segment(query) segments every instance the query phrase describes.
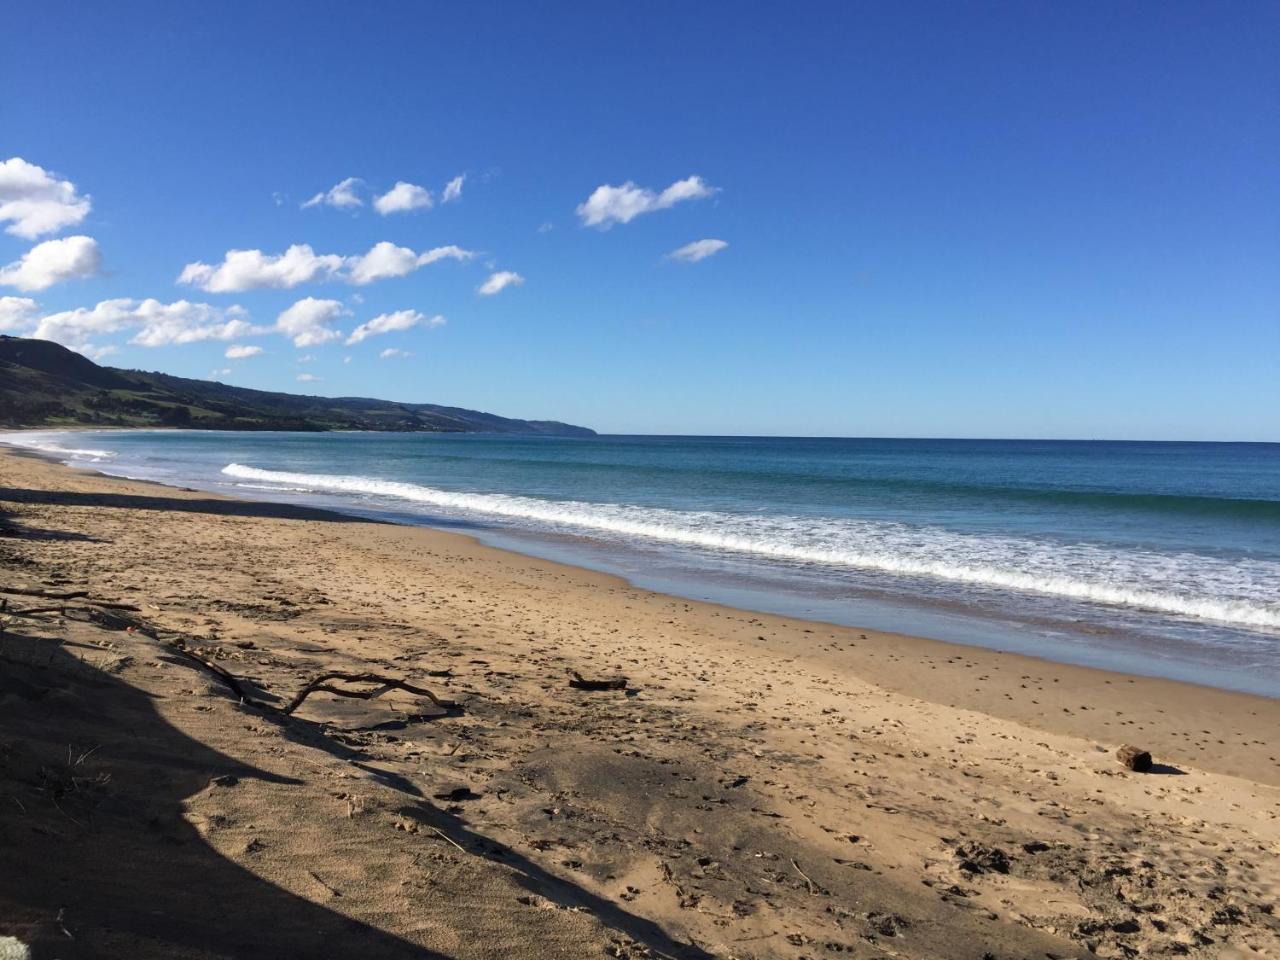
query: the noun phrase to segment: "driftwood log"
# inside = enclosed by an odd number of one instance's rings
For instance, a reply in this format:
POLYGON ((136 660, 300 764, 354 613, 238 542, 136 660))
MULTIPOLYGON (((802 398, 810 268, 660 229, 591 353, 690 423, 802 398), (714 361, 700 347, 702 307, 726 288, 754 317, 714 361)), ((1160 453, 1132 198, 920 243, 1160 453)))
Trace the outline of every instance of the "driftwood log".
POLYGON ((576 671, 570 671, 569 687, 589 691, 622 690, 627 688, 628 682, 627 678, 622 676, 599 679, 586 679, 576 671))
POLYGON ((1147 772, 1151 770, 1153 765, 1153 760, 1150 753, 1138 747, 1131 745, 1123 745, 1117 750, 1116 757, 1123 766, 1135 772, 1147 772))

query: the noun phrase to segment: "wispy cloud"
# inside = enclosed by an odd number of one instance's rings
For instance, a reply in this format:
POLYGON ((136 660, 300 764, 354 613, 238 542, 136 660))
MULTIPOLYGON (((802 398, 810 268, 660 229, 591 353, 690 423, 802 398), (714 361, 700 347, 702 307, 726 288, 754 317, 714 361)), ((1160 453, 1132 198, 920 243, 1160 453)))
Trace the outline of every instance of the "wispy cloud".
POLYGON ((40 291, 65 280, 87 278, 97 274, 101 264, 101 256, 96 240, 86 236, 72 236, 43 242, 33 247, 18 260, 0 268, 0 285, 11 286, 23 291, 40 291))
POLYGON ((311 208, 316 206, 325 205, 340 209, 352 210, 363 206, 363 201, 356 191, 364 183, 361 179, 354 177, 348 177, 329 189, 316 194, 300 205, 304 209, 311 208))
POLYGON ((91 211, 91 197, 79 194, 73 183, 19 157, 13 157, 0 163, 0 222, 9 222, 5 232, 27 239, 32 239, 80 223, 91 211))
POLYGON ((429 317, 418 311, 407 309, 395 312, 382 314, 356 327, 346 341, 346 345, 354 345, 374 336, 388 333, 408 330, 418 326, 435 327, 444 325, 446 321, 444 317, 439 315, 429 317))
POLYGON ((727 247, 728 242, 717 239, 702 239, 687 244, 671 252, 666 256, 670 259, 691 263, 695 263, 714 255, 727 247))
POLYGON ((631 180, 619 186, 601 185, 575 210, 584 225, 606 229, 616 223, 628 223, 637 216, 669 208, 681 202, 708 197, 718 192, 696 175, 675 182, 660 192, 638 186, 631 180))
POLYGON ((263 348, 255 345, 232 345, 227 348, 224 355, 228 359, 246 359, 263 353, 263 348))
POLYGON ((447 183, 442 192, 442 202, 446 203, 455 201, 461 198, 464 182, 466 178, 465 174, 455 177, 447 183))
POLYGON ((413 356, 412 352, 407 351, 397 348, 386 348, 378 354, 381 359, 408 358, 413 356))
POLYGON ((524 279, 520 274, 510 271, 499 271, 491 274, 477 289, 478 294, 482 296, 493 296, 510 286, 518 286, 524 283, 524 279))
POLYGON ((304 373, 297 375, 296 380, 300 382, 323 382, 323 378, 319 376, 308 373, 304 373))

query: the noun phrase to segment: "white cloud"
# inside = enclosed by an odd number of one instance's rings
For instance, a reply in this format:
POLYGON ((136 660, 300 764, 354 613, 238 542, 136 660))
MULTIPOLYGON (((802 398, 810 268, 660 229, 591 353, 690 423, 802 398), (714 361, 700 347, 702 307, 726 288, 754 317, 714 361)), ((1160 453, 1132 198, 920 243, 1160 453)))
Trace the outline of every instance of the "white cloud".
POLYGON ((210 376, 211 379, 216 379, 220 377, 225 377, 231 375, 233 371, 231 368, 223 368, 221 369, 215 369, 211 371, 210 376))
POLYGON ((551 232, 554 228, 554 224, 548 221, 540 224, 536 231, 540 234, 545 234, 551 232))
POLYGON ((215 266, 199 262, 188 264, 178 278, 177 283, 193 285, 207 292, 240 292, 252 289, 267 288, 291 289, 303 283, 330 278, 341 269, 344 259, 336 255, 317 255, 308 244, 294 244, 281 255, 265 255, 259 250, 229 250, 221 264, 215 266))
POLYGON ((682 201, 707 197, 716 192, 716 188, 709 187, 699 176, 692 176, 675 182, 660 193, 641 187, 630 181, 620 186, 601 185, 575 210, 584 225, 606 229, 614 223, 627 223, 639 215, 669 208, 682 201))
POLYGON ((411 249, 385 241, 375 244, 365 255, 348 258, 347 276, 351 282, 362 285, 370 283, 380 279, 405 276, 417 269, 417 254, 411 249))
POLYGON ((348 177, 328 190, 318 193, 303 203, 301 207, 305 209, 320 205, 326 205, 340 209, 353 209, 363 206, 363 202, 356 192, 362 182, 359 178, 348 177))
POLYGON ((17 261, 0 268, 0 285, 8 285, 24 291, 38 291, 69 279, 90 277, 97 273, 101 264, 101 256, 96 240, 86 236, 72 236, 41 243, 32 248, 17 261))
POLYGON ((281 313, 277 318, 276 329, 291 338, 296 347, 301 348, 320 345, 341 338, 341 333, 329 325, 347 312, 342 303, 335 300, 324 300, 308 297, 298 301, 281 313))
POLYGON ((117 347, 111 345, 99 346, 89 343, 83 343, 69 348, 93 360, 98 361, 108 356, 119 352, 117 347))
POLYGON ((214 340, 225 341, 266 332, 254 327, 245 318, 246 314, 242 307, 235 306, 224 309, 207 304, 190 302, 183 300, 164 305, 155 299, 146 299, 133 311, 142 329, 129 341, 138 346, 156 347, 214 340))
POLYGON ((438 315, 429 317, 417 311, 408 309, 390 313, 382 314, 360 325, 354 330, 346 341, 347 345, 354 345, 372 336, 407 330, 417 326, 437 327, 445 324, 445 317, 438 315))
POLYGON ((0 221, 10 221, 6 232, 29 240, 80 223, 91 210, 91 198, 78 194, 71 181, 59 180, 51 173, 18 157, 0 162, 0 221))
POLYGON ((405 276, 424 266, 442 259, 470 260, 477 254, 454 245, 438 247, 419 254, 408 248, 383 241, 375 244, 366 254, 348 257, 316 254, 308 244, 294 244, 281 255, 265 255, 259 250, 229 250, 222 263, 215 266, 201 262, 188 264, 177 279, 179 283, 193 285, 208 292, 240 292, 252 289, 269 288, 291 289, 304 283, 337 279, 357 285, 364 285, 381 279, 405 276))
POLYGON ((296 363, 301 364, 310 363, 315 361, 315 356, 310 354, 309 354, 296 358, 296 363))
POLYGON ((718 239, 703 239, 686 244, 668 254, 668 258, 690 263, 695 263, 716 254, 727 247, 729 243, 718 239))
POLYGON ((454 178, 447 183, 442 193, 441 201, 447 203, 460 199, 465 179, 465 173, 454 178))
POLYGON ((248 358, 259 355, 263 353, 263 348, 258 346, 248 345, 231 345, 225 352, 226 358, 235 360, 248 358))
POLYGON ((236 306, 225 308, 182 300, 167 304, 151 299, 140 301, 127 298, 100 301, 92 308, 81 308, 49 314, 40 318, 34 334, 37 338, 55 341, 78 350, 88 345, 90 338, 131 329, 137 330, 129 342, 142 347, 156 347, 214 340, 227 340, 265 332, 248 324, 243 308, 236 306))
POLYGON ((25 330, 35 325, 39 310, 38 305, 34 299, 9 296, 2 296, 0 300, 0 332, 25 330))
POLYGON ((419 255, 417 259, 418 266, 423 266, 431 264, 443 259, 453 259, 466 262, 478 255, 473 251, 469 251, 454 245, 446 245, 428 250, 419 255))
POLYGON ((300 382, 323 382, 323 378, 309 373, 304 373, 297 375, 296 380, 300 382))
POLYGON ((476 254, 453 245, 434 248, 419 254, 408 248, 398 246, 386 241, 375 244, 366 254, 348 258, 345 278, 348 282, 358 285, 364 285, 382 279, 406 276, 419 268, 444 259, 455 259, 461 261, 472 259, 476 254))
POLYGON ((510 271, 499 271, 491 274, 487 280, 476 289, 481 296, 493 296, 509 286, 516 286, 524 284, 524 279, 520 274, 510 271))
POLYGON ((392 189, 374 200, 375 209, 384 216, 392 213, 413 211, 419 209, 430 209, 433 205, 431 192, 420 186, 399 180, 392 189))
POLYGON ((342 362, 345 364, 350 364, 353 358, 349 355, 344 356, 342 362))
POLYGON ((380 359, 407 358, 412 357, 414 353, 396 348, 387 348, 379 353, 380 359))

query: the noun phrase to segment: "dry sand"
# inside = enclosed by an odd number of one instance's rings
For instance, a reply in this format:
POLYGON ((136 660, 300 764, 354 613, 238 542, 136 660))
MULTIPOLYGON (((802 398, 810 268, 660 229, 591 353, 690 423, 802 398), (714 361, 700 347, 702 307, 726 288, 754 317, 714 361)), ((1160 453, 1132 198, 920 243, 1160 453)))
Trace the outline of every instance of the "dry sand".
POLYGON ((1280 743, 1280 701, 696 603, 639 590, 613 578, 483 547, 465 537, 105 478, 11 453, 0 453, 0 586, 78 590, 140 610, 89 615, 77 599, 63 613, 11 614, 50 602, 12 595, 0 647, 0 948, 41 958, 884 957, 1280 956, 1280 743), (237 702, 214 675, 173 650, 176 639, 242 679, 254 695, 279 703, 325 670, 374 671, 426 686, 463 706, 449 713, 402 691, 364 702, 318 692, 292 717, 237 702), (568 669, 592 678, 626 674, 628 691, 584 692, 567 686, 568 669), (1113 755, 1127 741, 1154 752, 1156 772, 1132 774, 1113 755))

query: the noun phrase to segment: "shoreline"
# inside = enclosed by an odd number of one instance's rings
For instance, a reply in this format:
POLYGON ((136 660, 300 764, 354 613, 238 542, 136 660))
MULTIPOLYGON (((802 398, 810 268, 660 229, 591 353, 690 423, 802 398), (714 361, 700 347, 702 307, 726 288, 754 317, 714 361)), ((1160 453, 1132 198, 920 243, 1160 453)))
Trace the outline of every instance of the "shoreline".
MULTIPOLYGON (((1128 948, 1214 956, 1222 945, 1280 944, 1280 928, 1263 906, 1280 892, 1280 701, 1175 681, 1138 677, 919 638, 757 613, 645 591, 611 575, 485 546, 466 534, 122 479, 57 463, 38 451, 0 450, 0 551, 9 583, 62 585, 137 606, 158 637, 174 632, 265 694, 286 698, 308 677, 330 669, 406 676, 463 704, 461 716, 432 714, 403 693, 363 702, 319 697, 285 726, 268 722, 148 636, 55 617, 15 621, 0 646, 13 689, 0 697, 0 724, 25 747, 0 757, 0 771, 39 769, 66 763, 67 743, 99 743, 85 769, 111 775, 92 832, 79 833, 22 775, 5 786, 27 813, 0 806, 0 831, 30 863, 43 863, 41 829, 81 838, 24 880, 0 876, 0 910, 58 938, 55 917, 134 937, 150 915, 145 892, 111 891, 121 843, 145 880, 153 830, 145 826, 165 769, 185 851, 227 882, 232 905, 287 891, 321 928, 337 913, 412 946, 448 956, 664 956, 809 957, 835 949, 855 956, 972 957, 1122 955, 1128 948), (582 694, 568 689, 565 672, 629 678, 628 693, 582 694), (1130 774, 1113 755, 1122 742, 1152 751, 1157 773, 1130 774), (194 748, 236 760, 239 786, 210 783, 236 766, 189 758, 194 748), (35 697, 54 675, 63 694, 35 697), (174 730, 192 746, 163 747, 174 730)), ((114 955, 196 956, 194 948, 148 952, 132 941, 114 955)), ((156 898, 187 882, 156 867, 156 898)), ((277 955, 306 955, 297 939, 277 944, 277 955)))
MULTIPOLYGON (((765 618, 783 627, 798 624, 874 637, 881 643, 886 641, 933 648, 931 655, 945 658, 964 654, 977 656, 982 660, 992 656, 1012 662, 1021 661, 1038 669, 1062 668, 1091 675, 1095 681, 1106 682, 1108 678, 1121 678, 1125 681, 1174 685, 1167 695, 1176 700, 1180 689, 1193 696, 1214 693, 1250 698, 1265 703, 1280 704, 1279 696, 1182 679, 1065 660, 988 645, 936 638, 907 632, 782 613, 691 597, 676 592, 642 586, 624 575, 509 547, 486 542, 482 535, 461 532, 442 525, 405 522, 371 512, 345 511, 337 508, 227 494, 219 491, 180 487, 155 480, 118 476, 90 467, 72 466, 61 461, 59 453, 0 443, 0 451, 31 457, 63 469, 82 472, 109 480, 147 485, 187 492, 198 491, 204 495, 232 501, 293 506, 301 510, 341 516, 364 522, 386 524, 401 528, 425 530, 448 537, 460 537, 477 549, 490 550, 514 558, 534 560, 567 570, 578 576, 602 578, 607 582, 674 601, 712 608, 726 613, 765 618)), ((895 687, 900 692, 920 696, 920 689, 908 680, 895 687)), ((85 432, 77 428, 68 428, 66 432, 85 432)), ((1027 717, 1009 716, 1024 723, 1027 717)))

